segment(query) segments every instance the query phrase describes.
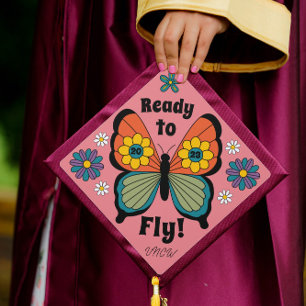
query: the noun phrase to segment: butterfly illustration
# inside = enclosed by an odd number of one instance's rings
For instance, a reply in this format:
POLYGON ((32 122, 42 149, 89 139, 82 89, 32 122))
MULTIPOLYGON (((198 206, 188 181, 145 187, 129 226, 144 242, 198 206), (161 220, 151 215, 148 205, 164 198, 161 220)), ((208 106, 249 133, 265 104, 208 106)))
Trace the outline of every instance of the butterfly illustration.
POLYGON ((162 201, 166 201, 170 194, 176 210, 183 216, 193 220, 197 220, 204 229, 208 227, 207 218, 211 209, 211 201, 213 197, 213 187, 211 182, 206 176, 216 173, 221 165, 220 155, 222 148, 220 139, 221 127, 217 118, 211 114, 204 114, 190 127, 171 159, 168 153, 163 153, 160 158, 151 137, 140 117, 133 110, 125 109, 116 116, 113 124, 114 132, 111 139, 111 147, 110 160, 113 166, 123 172, 117 176, 115 183, 115 203, 118 214, 115 222, 122 223, 126 217, 142 214, 151 206, 159 188, 162 201))

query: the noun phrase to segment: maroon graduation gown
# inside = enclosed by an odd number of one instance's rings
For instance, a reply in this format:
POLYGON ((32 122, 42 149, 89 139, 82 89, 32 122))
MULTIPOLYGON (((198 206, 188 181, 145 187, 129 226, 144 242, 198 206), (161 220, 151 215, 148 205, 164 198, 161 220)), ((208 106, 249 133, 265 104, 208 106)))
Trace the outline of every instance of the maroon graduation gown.
MULTIPOLYGON (((62 184, 54 192, 55 176, 42 161, 75 132, 154 60, 153 48, 138 35, 135 29, 136 1, 40 0, 25 121, 19 197, 17 207, 10 305, 30 305, 43 221, 45 217, 50 197, 55 195, 55 205, 52 220, 45 305, 148 305, 151 292, 150 282, 145 275, 71 192, 62 184)), ((278 71, 250 74, 205 73, 204 77, 216 91, 290 173, 288 177, 171 282, 160 292, 169 299, 171 305, 246 305, 302 305, 302 278, 304 247, 303 224, 303 206, 305 202, 305 111, 306 89, 305 85, 306 61, 305 21, 306 5, 303 1, 287 4, 292 6, 293 19, 289 62, 278 71)))

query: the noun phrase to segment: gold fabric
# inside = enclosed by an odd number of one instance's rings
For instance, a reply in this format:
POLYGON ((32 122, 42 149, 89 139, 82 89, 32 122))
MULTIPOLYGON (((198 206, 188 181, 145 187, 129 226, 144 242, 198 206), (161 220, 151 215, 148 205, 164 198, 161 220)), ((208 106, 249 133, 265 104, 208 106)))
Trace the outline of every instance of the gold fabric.
POLYGON ((271 52, 262 51, 262 58, 257 58, 255 62, 252 62, 250 54, 250 60, 246 62, 235 62, 219 60, 215 62, 206 62, 202 65, 201 69, 205 71, 236 72, 252 72, 276 69, 284 65, 288 59, 289 51, 289 40, 290 32, 291 14, 285 6, 277 2, 270 0, 139 0, 136 25, 138 33, 145 39, 153 44, 153 33, 155 29, 150 26, 150 18, 146 17, 158 12, 161 20, 162 13, 167 10, 183 10, 194 11, 221 16, 227 18, 242 36, 247 36, 255 41, 253 43, 258 50, 270 48, 271 52), (273 58, 266 58, 265 54, 273 53, 273 58))

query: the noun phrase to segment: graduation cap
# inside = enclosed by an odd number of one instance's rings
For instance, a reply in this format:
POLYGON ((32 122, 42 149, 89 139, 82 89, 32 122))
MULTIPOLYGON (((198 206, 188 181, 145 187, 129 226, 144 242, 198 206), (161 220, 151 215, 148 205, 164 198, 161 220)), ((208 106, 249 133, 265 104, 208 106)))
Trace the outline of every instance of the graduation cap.
POLYGON ((153 289, 152 305, 166 304, 166 299, 162 299, 159 294, 159 287, 167 284, 260 199, 285 177, 286 173, 278 162, 245 126, 205 81, 200 75, 190 75, 189 80, 182 84, 177 83, 174 75, 167 72, 159 72, 153 64, 147 69, 49 157, 46 162, 53 171, 79 198, 104 226, 113 237, 152 281, 153 289))

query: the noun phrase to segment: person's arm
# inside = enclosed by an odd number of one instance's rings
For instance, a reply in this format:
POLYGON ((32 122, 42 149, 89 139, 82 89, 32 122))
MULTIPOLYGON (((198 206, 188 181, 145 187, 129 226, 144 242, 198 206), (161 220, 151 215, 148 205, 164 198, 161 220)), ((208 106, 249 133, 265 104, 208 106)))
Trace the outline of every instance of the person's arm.
MULTIPOLYGON (((276 69, 284 65, 288 58, 288 52, 290 28, 290 13, 285 6, 271 0, 178 0, 139 0, 138 4, 137 25, 137 30, 142 37, 155 45, 156 58, 158 62, 164 64, 165 68, 170 65, 175 66, 179 74, 187 75, 186 69, 200 66, 201 59, 206 57, 201 69, 207 71, 242 72, 252 72, 276 69), (181 42, 181 52, 185 58, 182 65, 178 48, 179 42, 181 42), (195 50, 195 64, 190 57, 195 50), (188 48, 183 48, 185 39, 188 43, 188 48), (190 49, 186 56, 186 49, 190 49), (224 22, 226 18, 230 23, 224 22), (203 41, 202 36, 206 36, 203 41), (223 32, 224 34, 216 35, 223 32)), ((196 72, 196 67, 192 70, 196 72)))

